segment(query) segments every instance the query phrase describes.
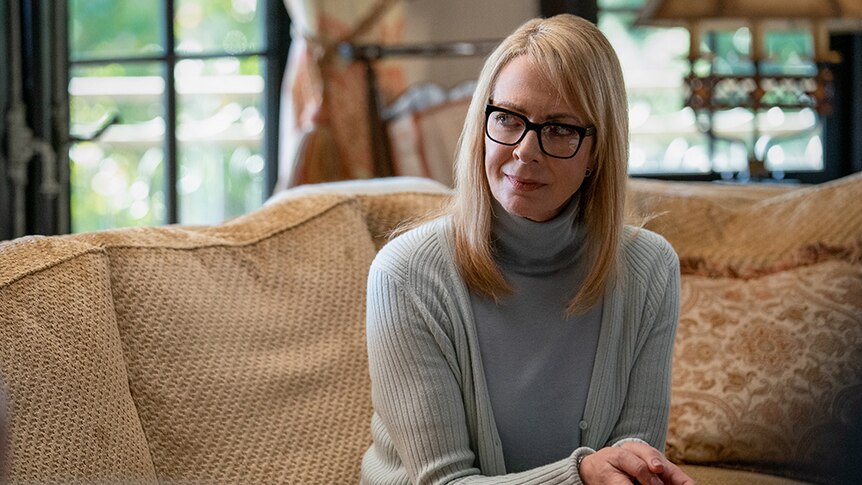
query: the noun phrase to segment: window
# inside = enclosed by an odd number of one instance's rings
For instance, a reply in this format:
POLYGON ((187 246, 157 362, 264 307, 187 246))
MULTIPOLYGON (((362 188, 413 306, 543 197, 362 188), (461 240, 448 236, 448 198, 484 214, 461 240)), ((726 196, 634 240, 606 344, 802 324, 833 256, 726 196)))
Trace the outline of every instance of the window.
MULTIPOLYGON (((682 81, 689 71, 688 59, 689 35, 684 28, 657 28, 632 26, 646 0, 598 0, 598 24, 614 46, 622 63, 630 101, 631 151, 629 164, 631 174, 680 174, 730 177, 746 168, 750 154, 757 154, 776 177, 788 172, 800 173, 824 171, 822 128, 817 115, 810 109, 794 110, 775 108, 757 114, 741 108, 718 112, 711 116, 685 108, 682 81)), ((766 54, 770 60, 763 70, 788 74, 811 75, 816 71, 811 59, 811 38, 805 31, 767 33, 766 54)), ((747 74, 754 71, 748 56, 751 37, 747 28, 704 36, 700 49, 713 53, 713 69, 723 74, 747 74)))
POLYGON ((70 0, 68 7, 69 84, 68 89, 72 142, 69 153, 72 231, 77 232, 119 227, 170 223, 211 224, 251 211, 263 203, 275 181, 278 94, 288 43, 286 14, 281 0, 171 0, 144 2, 117 0, 70 0), (107 128, 93 139, 106 124, 107 128))

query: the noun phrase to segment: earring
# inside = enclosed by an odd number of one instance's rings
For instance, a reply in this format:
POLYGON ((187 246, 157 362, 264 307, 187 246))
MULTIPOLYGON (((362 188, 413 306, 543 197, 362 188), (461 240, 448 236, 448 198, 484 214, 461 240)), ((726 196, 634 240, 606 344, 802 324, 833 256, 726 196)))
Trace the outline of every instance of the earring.
POLYGON ((585 178, 589 178, 591 176, 592 172, 593 171, 589 168, 587 168, 585 172, 585 178))

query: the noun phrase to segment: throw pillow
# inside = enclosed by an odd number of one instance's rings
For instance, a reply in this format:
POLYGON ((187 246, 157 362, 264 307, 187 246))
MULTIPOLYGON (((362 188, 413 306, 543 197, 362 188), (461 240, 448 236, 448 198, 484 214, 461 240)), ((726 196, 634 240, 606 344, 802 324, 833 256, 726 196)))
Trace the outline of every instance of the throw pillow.
POLYGON ((172 227, 100 235, 110 256, 117 317, 129 370, 130 384, 150 445, 159 481, 171 483, 357 483, 361 458, 370 443, 370 392, 364 334, 364 293, 367 271, 375 250, 357 203, 347 196, 311 195, 279 201, 234 222, 208 229, 172 227))
POLYGON ((833 257, 809 258, 810 264, 776 266, 775 273, 764 270, 744 280, 734 273, 683 274, 681 316, 674 354, 672 407, 667 445, 668 456, 675 461, 752 469, 822 483, 841 483, 853 476, 862 477, 858 459, 862 454, 862 270, 860 260, 846 257, 850 250, 833 257))
MULTIPOLYGON (((0 244, 0 382, 5 388, 8 409, 0 410, 0 419, 7 410, 9 439, 5 472, 10 483, 157 483, 150 452, 129 388, 127 373, 111 295, 108 259, 103 249, 62 237, 28 237, 0 244)), ((0 483, 5 483, 3 473, 3 432, 0 428, 0 483)))
POLYGON ((705 186, 706 196, 699 196, 698 191, 704 185, 680 184, 671 186, 663 193, 655 189, 656 184, 633 184, 629 196, 629 211, 653 217, 645 226, 663 235, 675 248, 683 266, 702 261, 742 273, 760 268, 772 266, 801 247, 818 244, 832 247, 851 245, 862 239, 862 201, 862 173, 819 185, 783 189, 742 186, 705 186))
POLYGON ((395 174, 427 177, 436 180, 448 186, 453 185, 453 166, 457 144, 460 136, 470 99, 470 97, 450 99, 419 111, 407 113, 388 122, 387 129, 395 174))

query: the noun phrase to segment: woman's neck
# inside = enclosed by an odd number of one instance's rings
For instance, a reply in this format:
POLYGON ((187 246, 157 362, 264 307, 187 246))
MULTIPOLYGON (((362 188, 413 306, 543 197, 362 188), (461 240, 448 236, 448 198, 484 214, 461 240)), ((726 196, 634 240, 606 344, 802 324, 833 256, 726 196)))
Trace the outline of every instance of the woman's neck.
POLYGON ((496 200, 492 201, 494 214, 492 229, 497 260, 504 268, 523 273, 538 273, 555 271, 567 266, 576 260, 581 253, 584 239, 583 228, 578 218, 579 210, 579 198, 577 194, 556 217, 544 222, 536 222, 507 212, 496 200))

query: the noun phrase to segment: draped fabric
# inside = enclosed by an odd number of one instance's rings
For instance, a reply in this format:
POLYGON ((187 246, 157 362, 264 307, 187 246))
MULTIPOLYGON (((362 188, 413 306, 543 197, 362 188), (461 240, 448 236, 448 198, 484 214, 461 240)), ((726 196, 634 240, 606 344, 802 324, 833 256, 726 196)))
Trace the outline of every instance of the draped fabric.
MULTIPOLYGON (((346 60, 338 54, 337 46, 342 41, 389 44, 398 42, 402 39, 404 10, 399 0, 284 0, 292 22, 292 39, 282 92, 278 189, 302 184, 336 180, 368 178, 376 176, 372 155, 368 103, 368 88, 363 64, 346 60)), ((403 89, 404 81, 400 69, 385 62, 375 64, 378 93, 384 102, 403 89)))

